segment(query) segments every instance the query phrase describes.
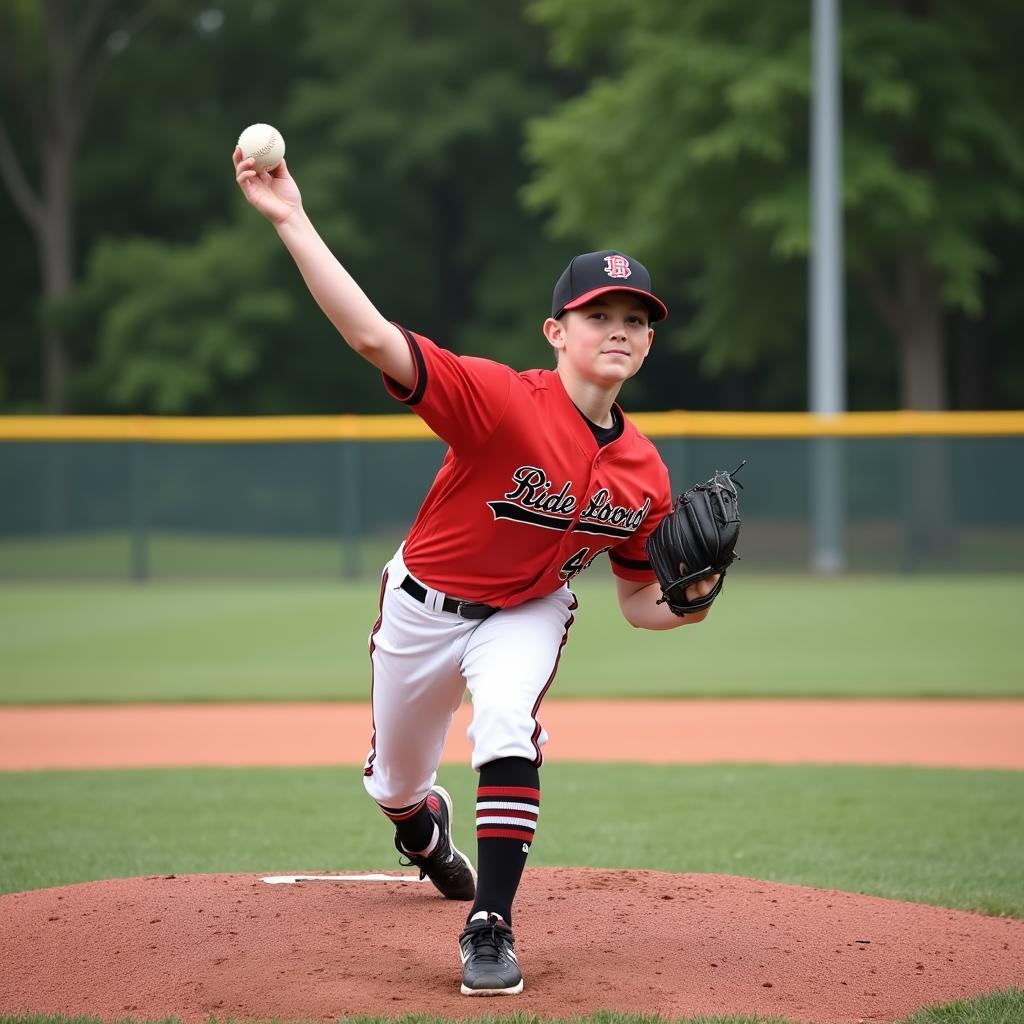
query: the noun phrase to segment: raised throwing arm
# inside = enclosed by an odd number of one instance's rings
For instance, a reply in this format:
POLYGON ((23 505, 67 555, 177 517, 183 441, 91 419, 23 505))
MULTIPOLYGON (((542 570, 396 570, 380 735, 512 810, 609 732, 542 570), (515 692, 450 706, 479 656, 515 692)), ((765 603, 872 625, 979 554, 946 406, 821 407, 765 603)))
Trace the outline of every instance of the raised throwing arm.
POLYGON ((254 170, 254 158, 245 159, 237 146, 233 158, 237 183, 247 201, 271 222, 291 255, 311 294, 326 316, 354 351, 404 387, 411 388, 415 385, 415 367, 406 341, 400 330, 380 313, 321 238, 303 208, 299 189, 284 160, 270 172, 254 170))

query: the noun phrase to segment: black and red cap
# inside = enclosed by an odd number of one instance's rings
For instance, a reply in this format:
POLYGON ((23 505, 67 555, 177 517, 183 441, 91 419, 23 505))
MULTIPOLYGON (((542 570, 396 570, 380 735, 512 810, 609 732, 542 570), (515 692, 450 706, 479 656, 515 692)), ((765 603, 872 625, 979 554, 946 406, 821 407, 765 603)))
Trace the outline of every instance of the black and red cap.
POLYGON ((614 291, 626 291, 640 296, 649 310, 651 323, 668 317, 668 310, 664 303, 652 293, 649 273, 644 265, 616 250, 603 250, 576 256, 567 266, 555 285, 552 302, 552 317, 557 317, 566 311, 584 305, 600 295, 614 291))

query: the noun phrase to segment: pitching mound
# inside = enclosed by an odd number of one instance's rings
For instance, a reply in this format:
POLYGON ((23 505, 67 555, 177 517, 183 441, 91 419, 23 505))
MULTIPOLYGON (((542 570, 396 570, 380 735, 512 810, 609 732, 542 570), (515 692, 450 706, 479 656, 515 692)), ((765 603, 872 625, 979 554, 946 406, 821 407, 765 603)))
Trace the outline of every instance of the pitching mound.
POLYGON ((216 1018, 330 1019, 346 1015, 425 1013, 456 1017, 523 1011, 546 1018, 589 1014, 598 1009, 647 1012, 673 1017, 702 1013, 757 1013, 830 1024, 894 1020, 921 1006, 1009 987, 1024 977, 1024 922, 843 893, 722 876, 630 871, 539 869, 527 871, 517 904, 516 937, 527 989, 515 999, 469 999, 458 995, 459 960, 455 943, 467 906, 442 900, 430 885, 398 876, 269 884, 254 875, 208 875, 107 881, 0 896, 0 946, 5 954, 0 977, 0 1010, 147 1018, 180 1017, 190 1023, 216 1018))

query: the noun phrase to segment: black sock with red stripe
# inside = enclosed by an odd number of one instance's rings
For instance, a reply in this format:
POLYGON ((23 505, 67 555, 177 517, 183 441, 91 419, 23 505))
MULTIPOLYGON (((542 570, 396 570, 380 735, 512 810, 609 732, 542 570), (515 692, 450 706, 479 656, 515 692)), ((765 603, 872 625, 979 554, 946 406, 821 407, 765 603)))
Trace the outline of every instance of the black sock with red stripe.
POLYGON ((394 823, 399 841, 407 852, 419 852, 425 850, 433 840, 434 822, 430 815, 428 807, 428 799, 436 799, 436 797, 431 797, 411 806, 400 808, 387 808, 379 805, 386 816, 394 823))
POLYGON ((498 914, 511 926, 512 904, 521 879, 536 828, 540 796, 538 767, 531 761, 521 758, 502 758, 482 766, 480 770, 477 797, 478 880, 476 897, 469 917, 481 911, 498 914))

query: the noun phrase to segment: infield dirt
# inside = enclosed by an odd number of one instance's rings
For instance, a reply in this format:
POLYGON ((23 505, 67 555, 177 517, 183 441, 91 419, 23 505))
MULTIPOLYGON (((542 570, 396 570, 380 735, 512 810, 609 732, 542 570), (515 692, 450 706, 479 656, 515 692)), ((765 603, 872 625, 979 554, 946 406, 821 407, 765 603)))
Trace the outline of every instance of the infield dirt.
POLYGON ((984 993, 1024 978, 1024 921, 989 918, 965 912, 726 876, 569 869, 528 870, 517 903, 517 947, 526 980, 525 993, 513 1000, 466 999, 458 994, 459 964, 456 942, 466 905, 443 901, 427 882, 325 882, 270 885, 251 875, 211 875, 105 881, 0 897, 0 945, 5 951, 5 969, 0 980, 0 1010, 158 1019, 172 1015, 196 1024, 211 1017, 324 1020, 350 1015, 424 1013, 452 1018, 519 1011, 545 1018, 587 1015, 596 1010, 657 1013, 670 1018, 695 1014, 764 1014, 823 1024, 893 1021, 926 1004, 984 993))
MULTIPOLYGON (((696 763, 719 762, 890 764, 1024 770, 1024 700, 775 700, 547 701, 538 717, 552 737, 544 756, 555 760, 632 763, 696 763)), ((346 703, 164 704, 0 707, 0 770, 218 765, 300 766, 363 763, 370 740, 369 705, 346 703)), ((464 704, 455 717, 444 756, 445 763, 469 763, 470 750, 466 734, 471 708, 464 704)))
MULTIPOLYGON (((527 990, 514 1000, 482 1001, 459 996, 456 942, 467 905, 442 901, 432 887, 409 876, 393 881, 316 881, 271 885, 252 875, 212 875, 112 880, 0 896, 0 1013, 34 1012, 152 1020, 174 1015, 191 1024, 215 1018, 328 1020, 348 1015, 428 1014, 458 1018, 516 1011, 547 1018, 587 1015, 599 1009, 673 1017, 717 1013, 765 1014, 818 1024, 896 1021, 920 1007, 1018 985, 1024 976, 1024 922, 859 895, 726 876, 561 868, 528 869, 517 901, 516 934, 527 990)), ((657 762, 746 761, 1024 768, 1024 701, 794 701, 550 702, 540 715, 553 738, 545 753, 563 760, 657 762)), ((263 704, 0 709, 0 770, 208 764, 299 765, 360 763, 365 753, 369 709, 354 705, 263 704)), ((445 760, 466 761, 465 707, 453 727, 445 760)))

